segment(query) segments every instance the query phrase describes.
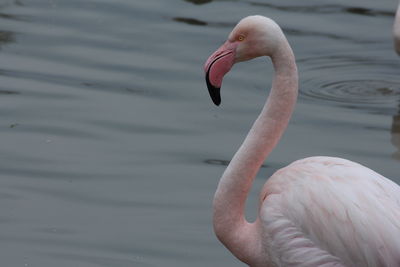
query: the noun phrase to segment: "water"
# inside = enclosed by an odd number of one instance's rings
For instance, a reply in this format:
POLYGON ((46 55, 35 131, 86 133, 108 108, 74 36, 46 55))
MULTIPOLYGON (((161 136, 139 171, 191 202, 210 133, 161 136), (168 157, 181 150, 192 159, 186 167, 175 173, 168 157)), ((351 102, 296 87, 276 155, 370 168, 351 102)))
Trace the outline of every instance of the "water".
POLYGON ((258 190, 273 171, 297 159, 313 155, 324 155, 344 157, 368 166, 399 183, 400 139, 400 60, 392 50, 391 30, 396 0, 339 1, 274 1, 149 0, 145 1, 99 0, 2 0, 0 4, 0 134, 1 141, 0 168, 0 253, 2 265, 10 267, 21 266, 241 266, 215 238, 211 226, 211 201, 218 179, 263 105, 271 82, 272 66, 264 59, 238 64, 224 80, 221 108, 214 107, 208 96, 202 66, 207 57, 220 45, 240 18, 254 13, 270 16, 282 26, 296 54, 300 75, 300 97, 291 123, 281 142, 260 171, 248 203, 248 217, 254 218, 258 190))

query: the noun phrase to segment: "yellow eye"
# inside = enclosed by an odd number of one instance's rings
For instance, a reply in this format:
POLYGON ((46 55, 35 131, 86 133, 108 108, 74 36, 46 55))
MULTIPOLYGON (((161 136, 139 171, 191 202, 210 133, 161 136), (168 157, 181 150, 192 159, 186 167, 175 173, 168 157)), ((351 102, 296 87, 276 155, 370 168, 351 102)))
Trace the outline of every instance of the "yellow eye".
POLYGON ((242 41, 246 38, 242 35, 239 35, 238 40, 238 41, 242 41))

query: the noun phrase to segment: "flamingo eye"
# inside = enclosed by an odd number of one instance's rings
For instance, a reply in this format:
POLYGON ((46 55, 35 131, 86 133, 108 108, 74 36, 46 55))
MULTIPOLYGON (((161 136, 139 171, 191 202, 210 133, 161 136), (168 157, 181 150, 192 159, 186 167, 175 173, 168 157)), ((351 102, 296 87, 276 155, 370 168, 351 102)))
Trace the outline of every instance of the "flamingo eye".
POLYGON ((242 41, 246 38, 242 35, 239 35, 238 37, 238 41, 242 41))

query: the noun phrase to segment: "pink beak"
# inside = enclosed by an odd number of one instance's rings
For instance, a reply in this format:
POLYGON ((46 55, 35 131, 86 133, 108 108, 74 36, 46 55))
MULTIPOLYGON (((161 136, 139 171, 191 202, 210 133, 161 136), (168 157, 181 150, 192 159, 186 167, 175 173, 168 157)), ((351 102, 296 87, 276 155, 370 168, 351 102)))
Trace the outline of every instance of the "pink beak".
POLYGON ((216 51, 208 58, 204 66, 204 70, 206 75, 206 81, 209 93, 212 100, 217 107, 221 102, 220 90, 222 83, 223 78, 226 73, 230 70, 235 62, 235 52, 237 45, 236 41, 234 43, 227 41, 216 51))

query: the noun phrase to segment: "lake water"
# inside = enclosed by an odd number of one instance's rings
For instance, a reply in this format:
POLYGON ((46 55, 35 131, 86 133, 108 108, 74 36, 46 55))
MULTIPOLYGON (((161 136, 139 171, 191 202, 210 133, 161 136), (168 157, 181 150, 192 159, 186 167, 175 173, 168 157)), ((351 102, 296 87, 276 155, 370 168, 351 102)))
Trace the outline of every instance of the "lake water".
POLYGON ((214 237, 211 221, 211 202, 219 177, 246 134, 264 103, 271 84, 272 68, 269 60, 261 59, 239 64, 226 76, 222 90, 222 105, 216 108, 209 99, 202 68, 206 59, 225 39, 238 20, 247 15, 259 14, 271 17, 281 25, 296 54, 300 77, 300 95, 293 118, 282 140, 260 171, 248 201, 248 218, 255 218, 257 192, 271 173, 297 159, 315 155, 339 156, 362 163, 400 184, 400 59, 393 51, 391 31, 397 0, 264 1, 260 0, 169 0, 124 1, 120 0, 2 0, 0 5, 0 257, 2 266, 113 267, 138 266, 243 266, 214 237))

